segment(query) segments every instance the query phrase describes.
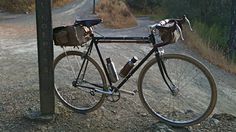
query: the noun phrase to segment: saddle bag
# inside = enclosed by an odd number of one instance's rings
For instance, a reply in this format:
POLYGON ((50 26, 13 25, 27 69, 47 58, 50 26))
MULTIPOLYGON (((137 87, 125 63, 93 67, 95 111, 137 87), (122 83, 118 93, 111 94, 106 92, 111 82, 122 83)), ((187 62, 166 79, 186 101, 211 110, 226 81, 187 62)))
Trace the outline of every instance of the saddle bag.
POLYGON ((57 27, 53 29, 53 39, 56 46, 82 46, 91 39, 90 35, 90 31, 88 27, 77 25, 72 25, 68 26, 63 26, 57 27))

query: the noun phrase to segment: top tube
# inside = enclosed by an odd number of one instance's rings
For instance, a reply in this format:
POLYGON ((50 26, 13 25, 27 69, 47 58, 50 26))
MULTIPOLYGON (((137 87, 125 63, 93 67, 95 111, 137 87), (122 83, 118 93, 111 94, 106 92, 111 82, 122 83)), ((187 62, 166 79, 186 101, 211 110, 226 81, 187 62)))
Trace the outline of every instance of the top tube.
POLYGON ((151 37, 94 37, 95 41, 97 41, 99 43, 151 43, 150 38, 151 37))

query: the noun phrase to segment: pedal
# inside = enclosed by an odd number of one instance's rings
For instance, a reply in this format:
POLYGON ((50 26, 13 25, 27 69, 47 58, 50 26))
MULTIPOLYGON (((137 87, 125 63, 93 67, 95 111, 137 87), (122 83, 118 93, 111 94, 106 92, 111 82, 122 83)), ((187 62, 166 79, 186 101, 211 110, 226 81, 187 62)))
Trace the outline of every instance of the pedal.
POLYGON ((136 92, 132 91, 125 90, 123 89, 118 90, 122 93, 131 95, 135 95, 136 92))

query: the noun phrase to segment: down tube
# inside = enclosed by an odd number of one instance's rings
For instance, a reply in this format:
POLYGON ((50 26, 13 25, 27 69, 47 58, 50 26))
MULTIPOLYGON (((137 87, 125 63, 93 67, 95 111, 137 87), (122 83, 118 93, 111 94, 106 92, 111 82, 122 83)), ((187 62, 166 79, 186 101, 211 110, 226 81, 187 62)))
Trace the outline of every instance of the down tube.
POLYGON ((155 47, 140 61, 142 62, 138 63, 138 65, 133 68, 135 69, 131 70, 131 71, 123 80, 118 86, 117 88, 120 89, 128 80, 139 68, 141 65, 142 67, 142 64, 155 52, 153 51, 159 50, 155 47))

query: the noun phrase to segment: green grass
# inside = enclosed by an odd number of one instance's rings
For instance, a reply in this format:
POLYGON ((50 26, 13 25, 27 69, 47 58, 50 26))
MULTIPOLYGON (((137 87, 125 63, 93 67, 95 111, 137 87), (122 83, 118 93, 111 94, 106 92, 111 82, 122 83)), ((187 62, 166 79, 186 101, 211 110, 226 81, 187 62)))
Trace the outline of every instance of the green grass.
POLYGON ((211 25, 210 26, 205 24, 198 21, 194 21, 193 23, 193 27, 198 33, 203 40, 210 44, 212 48, 217 48, 215 49, 223 50, 227 49, 227 42, 226 44, 228 37, 227 39, 228 34, 226 34, 222 31, 226 30, 221 28, 223 27, 219 27, 221 26, 215 24, 211 25))

